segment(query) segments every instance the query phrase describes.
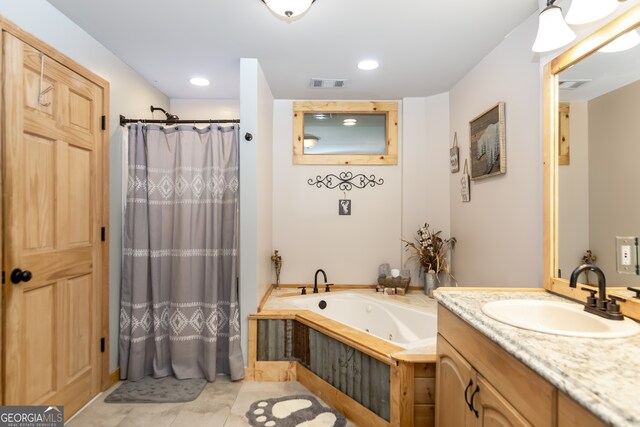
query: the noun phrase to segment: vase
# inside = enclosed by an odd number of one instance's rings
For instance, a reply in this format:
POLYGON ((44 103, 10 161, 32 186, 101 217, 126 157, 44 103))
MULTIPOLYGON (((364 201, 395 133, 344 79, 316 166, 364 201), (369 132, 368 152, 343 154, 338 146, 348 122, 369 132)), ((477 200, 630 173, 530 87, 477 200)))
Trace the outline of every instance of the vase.
POLYGON ((424 292, 429 298, 433 298, 433 292, 437 287, 437 277, 435 271, 431 270, 427 272, 424 272, 423 276, 424 284, 424 292))

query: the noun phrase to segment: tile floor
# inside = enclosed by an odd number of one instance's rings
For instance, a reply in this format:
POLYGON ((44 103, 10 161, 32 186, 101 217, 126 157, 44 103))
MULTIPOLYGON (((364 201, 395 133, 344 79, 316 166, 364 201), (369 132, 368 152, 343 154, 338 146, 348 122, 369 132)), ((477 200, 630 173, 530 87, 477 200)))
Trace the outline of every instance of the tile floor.
MULTIPOLYGON (((117 384, 97 397, 94 401, 73 417, 65 426, 72 427, 124 426, 129 427, 145 426, 156 427, 199 427, 203 426, 214 427, 246 427, 250 425, 244 415, 252 403, 260 399, 280 397, 290 395, 313 394, 299 382, 231 382, 226 376, 219 376, 215 382, 208 384, 197 399, 191 402, 156 404, 134 404, 104 403, 104 399, 119 385, 117 384)), ((357 427, 352 422, 347 421, 347 427, 357 427)))

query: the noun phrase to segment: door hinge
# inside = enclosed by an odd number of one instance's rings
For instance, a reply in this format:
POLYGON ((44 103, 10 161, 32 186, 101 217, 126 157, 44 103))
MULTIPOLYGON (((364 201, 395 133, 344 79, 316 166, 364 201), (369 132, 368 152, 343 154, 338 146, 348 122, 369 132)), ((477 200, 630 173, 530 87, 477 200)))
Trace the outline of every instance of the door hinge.
POLYGON ((103 354, 105 351, 105 338, 103 337, 101 337, 100 342, 100 350, 103 354))
POLYGON ((106 241, 106 229, 105 227, 101 227, 101 240, 102 242, 106 241))
POLYGON ((2 271, 1 283, 4 284, 5 284, 5 273, 6 272, 2 271))
POLYGON ((102 115, 101 118, 101 128, 102 130, 106 130, 106 115, 102 115))

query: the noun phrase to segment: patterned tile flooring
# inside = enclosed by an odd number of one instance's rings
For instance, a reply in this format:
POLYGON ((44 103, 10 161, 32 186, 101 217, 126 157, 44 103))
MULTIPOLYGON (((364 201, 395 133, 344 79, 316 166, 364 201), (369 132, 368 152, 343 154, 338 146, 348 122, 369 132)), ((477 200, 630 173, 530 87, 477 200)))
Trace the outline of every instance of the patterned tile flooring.
MULTIPOLYGON (((104 392, 65 424, 69 427, 97 427, 104 426, 135 427, 139 426, 160 427, 199 427, 203 426, 214 427, 245 427, 250 426, 245 415, 251 404, 257 400, 292 395, 313 394, 298 382, 231 382, 228 377, 220 376, 215 382, 208 384, 197 399, 191 402, 181 403, 147 404, 128 404, 104 403, 104 400, 119 384, 104 392)), ((347 421, 347 427, 357 427, 352 422, 347 421)))

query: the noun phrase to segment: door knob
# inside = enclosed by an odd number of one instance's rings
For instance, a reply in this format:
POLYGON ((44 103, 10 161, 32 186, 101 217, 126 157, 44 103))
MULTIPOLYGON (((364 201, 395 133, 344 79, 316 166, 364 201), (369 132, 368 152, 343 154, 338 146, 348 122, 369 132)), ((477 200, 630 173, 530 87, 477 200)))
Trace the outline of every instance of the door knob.
POLYGON ((30 281, 32 277, 32 273, 30 271, 26 270, 22 270, 18 268, 15 268, 11 273, 10 277, 13 284, 18 284, 21 282, 28 282, 30 281))

